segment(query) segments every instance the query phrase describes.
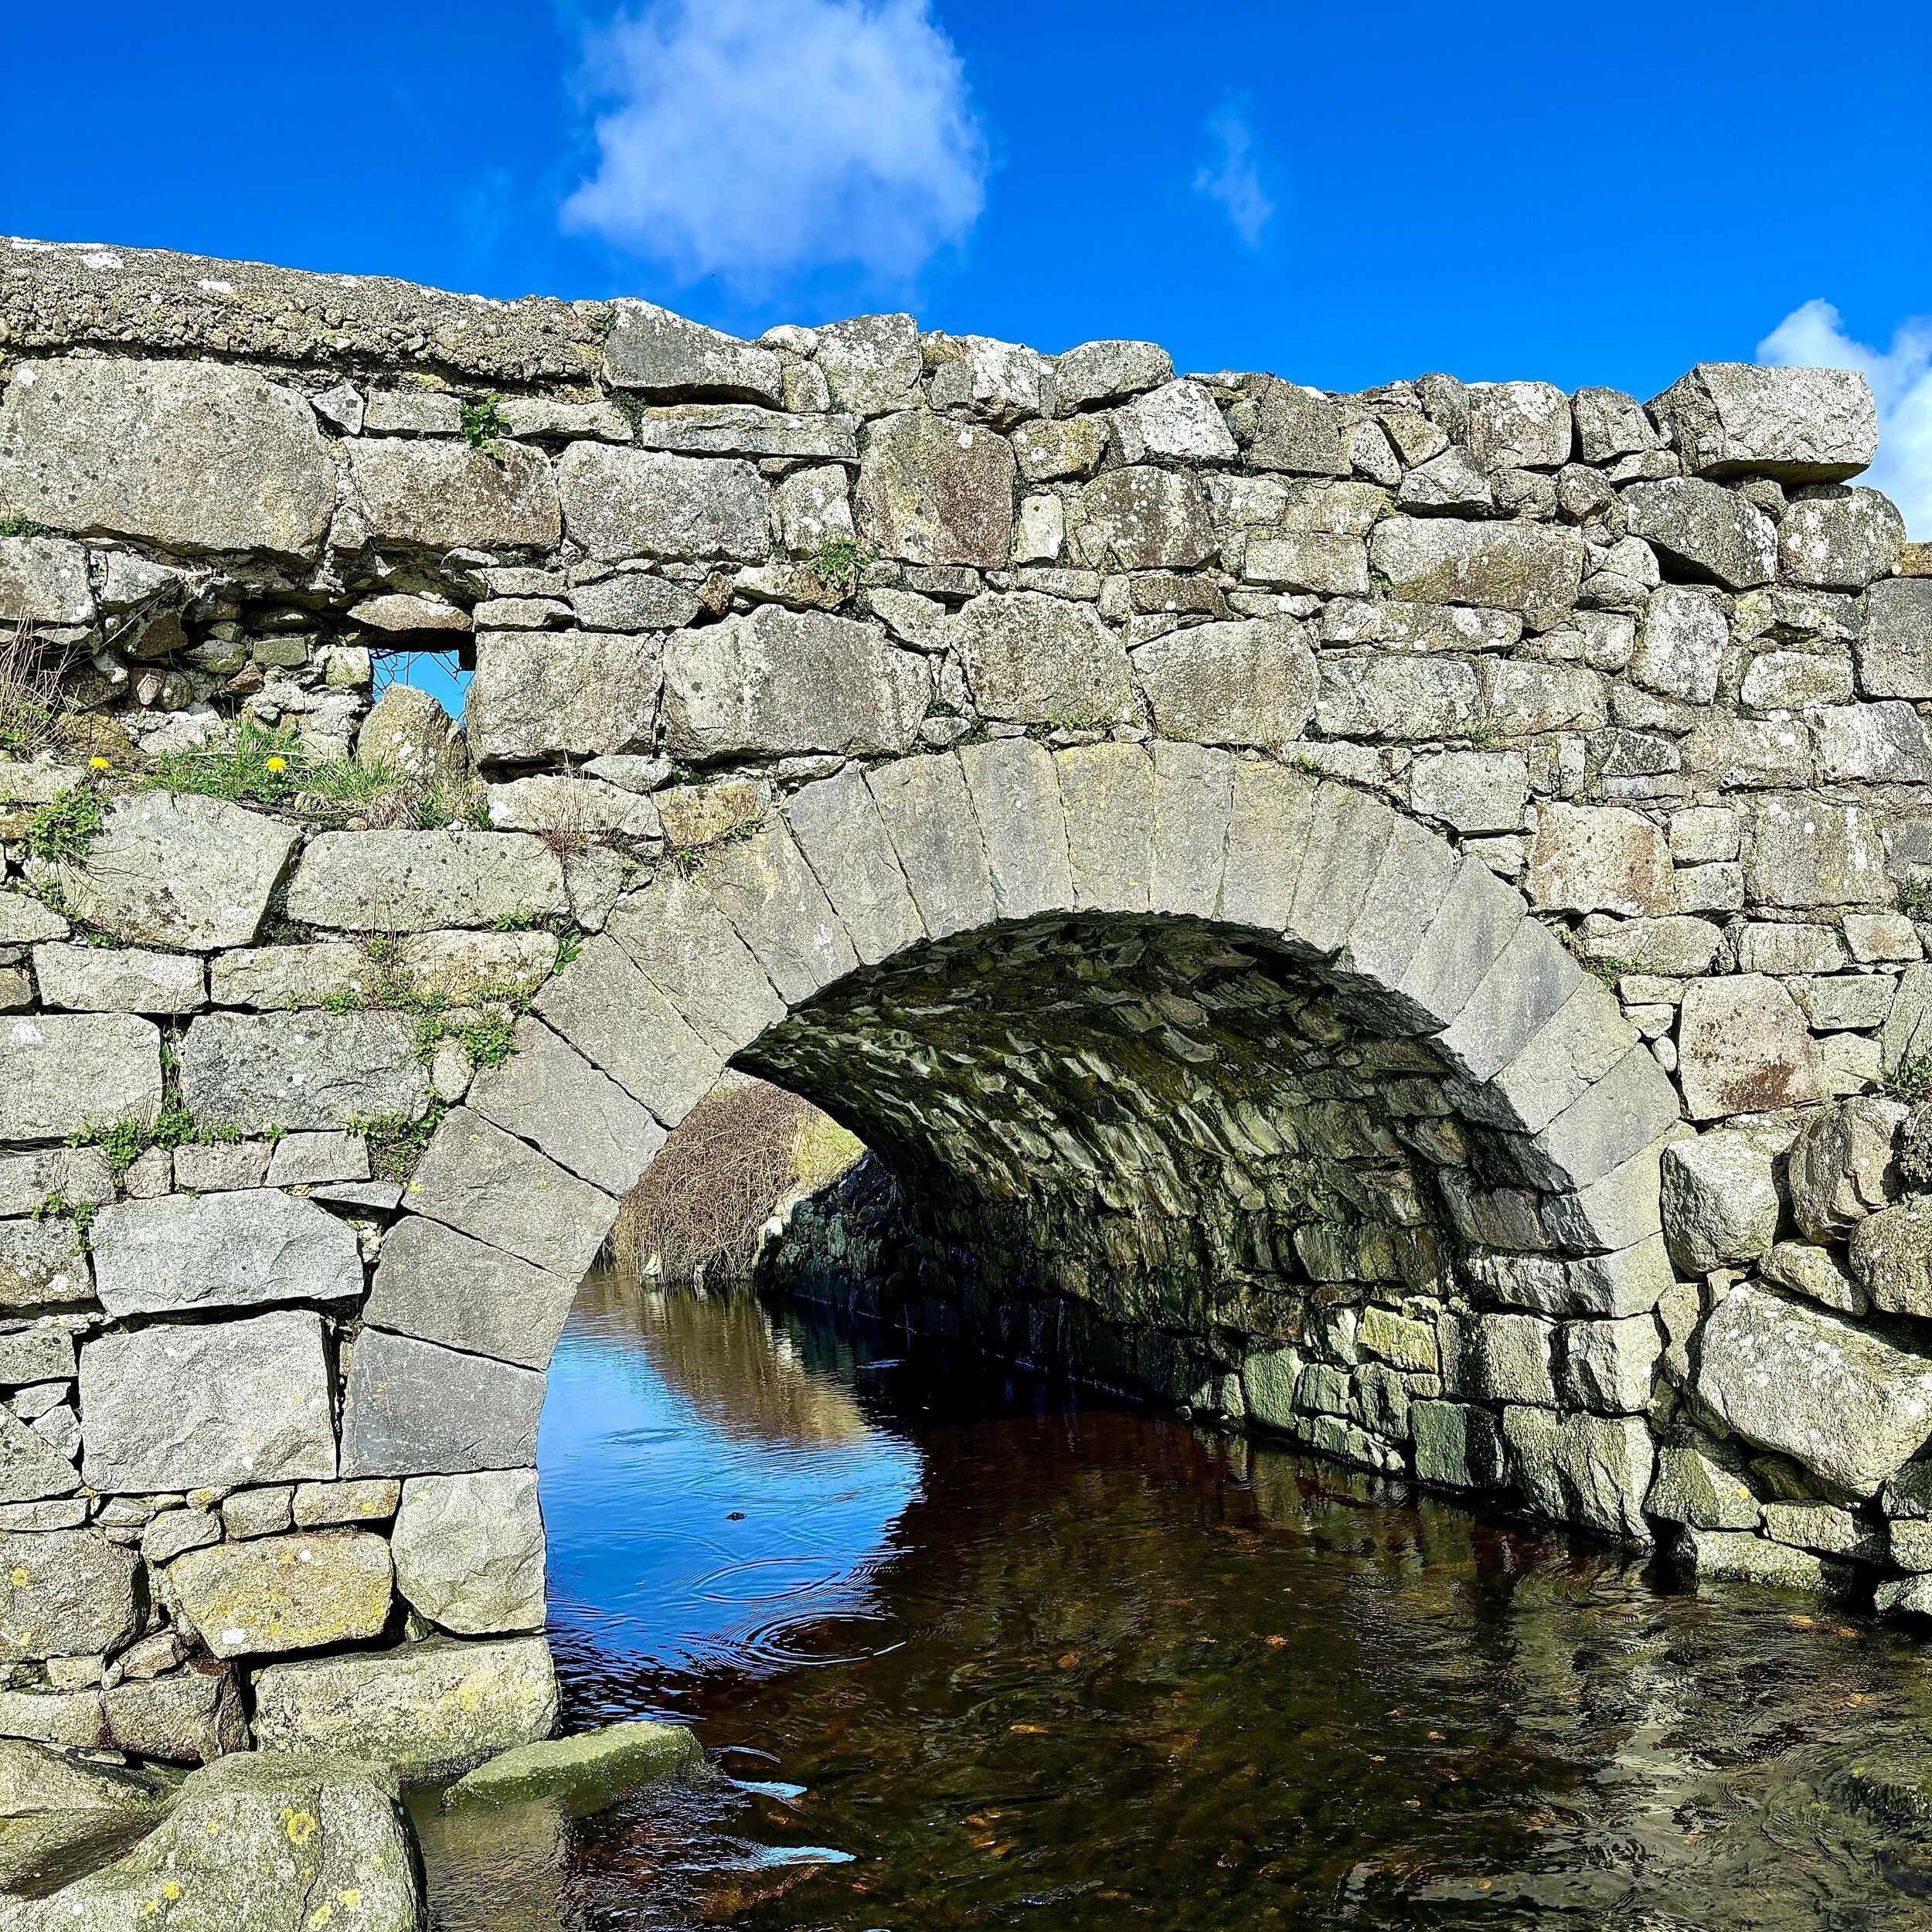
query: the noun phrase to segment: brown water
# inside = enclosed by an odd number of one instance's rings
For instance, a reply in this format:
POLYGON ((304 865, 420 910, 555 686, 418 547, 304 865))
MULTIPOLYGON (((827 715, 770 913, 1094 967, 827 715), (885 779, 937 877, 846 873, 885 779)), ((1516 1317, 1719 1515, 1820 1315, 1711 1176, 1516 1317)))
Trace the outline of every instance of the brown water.
POLYGON ((753 1932, 883 1928, 1313 1927, 1923 1928, 1932 1923, 1932 1831, 1874 1792, 1876 1771, 1932 1758, 1932 1685, 1923 1651, 1894 1630, 1764 1592, 1685 1594, 1616 1550, 1556 1539, 1298 1458, 931 1357, 888 1362, 881 1342, 741 1298, 652 1299, 607 1277, 587 1284, 554 1371, 542 1452, 557 1649, 572 1728, 632 1715, 691 1720, 726 1777, 571 1824, 537 1808, 476 1827, 425 1821, 437 1923, 450 1932, 729 1925, 753 1932))

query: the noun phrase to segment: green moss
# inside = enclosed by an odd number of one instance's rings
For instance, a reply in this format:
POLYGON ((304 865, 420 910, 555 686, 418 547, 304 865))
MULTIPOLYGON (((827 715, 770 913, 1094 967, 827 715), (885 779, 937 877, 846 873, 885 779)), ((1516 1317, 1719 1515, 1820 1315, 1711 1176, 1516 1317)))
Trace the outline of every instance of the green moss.
POLYGON ((59 533, 50 526, 23 515, 14 515, 0 519, 0 538, 44 538, 56 536, 59 533))

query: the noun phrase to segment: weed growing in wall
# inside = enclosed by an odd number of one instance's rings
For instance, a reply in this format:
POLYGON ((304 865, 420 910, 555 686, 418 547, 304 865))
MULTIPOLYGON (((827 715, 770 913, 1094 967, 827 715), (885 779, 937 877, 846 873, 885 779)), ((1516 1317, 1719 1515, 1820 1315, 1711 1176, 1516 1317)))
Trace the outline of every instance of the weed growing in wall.
POLYGON ((509 433, 510 424, 500 408, 500 398, 493 391, 479 402, 463 402, 460 410, 461 430, 464 440, 473 447, 500 464, 504 460, 497 440, 509 433))

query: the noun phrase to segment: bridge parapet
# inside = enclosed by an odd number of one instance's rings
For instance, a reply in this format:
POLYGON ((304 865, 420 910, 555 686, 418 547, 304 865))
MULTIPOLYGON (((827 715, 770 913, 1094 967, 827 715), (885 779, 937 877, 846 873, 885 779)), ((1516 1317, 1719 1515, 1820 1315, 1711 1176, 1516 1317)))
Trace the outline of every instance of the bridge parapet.
POLYGON ((185 1757, 239 1741, 238 1668, 274 1734, 335 1739, 366 1719, 372 1673, 487 1685, 447 1762, 549 1722, 534 1437, 549 1350, 624 1191, 727 1064, 783 1078, 852 1122, 917 1194, 937 1318, 1362 1461, 1639 1539, 1665 1534, 1698 1565, 1931 1607, 1918 1453, 1932 1429, 1932 1138, 1913 1111, 1932 1083, 1932 556, 1867 488, 1876 418, 1858 376, 1704 364, 1655 399, 1436 376, 1335 396, 1258 374, 1179 376, 1153 345, 1093 342, 1055 357, 883 315, 739 343, 643 304, 489 303, 379 281, 16 242, 0 254, 0 619, 23 628, 0 699, 0 1633, 33 1698, 16 1721, 185 1757), (444 649, 474 665, 464 736, 400 688, 372 708, 372 668, 396 652, 444 649))

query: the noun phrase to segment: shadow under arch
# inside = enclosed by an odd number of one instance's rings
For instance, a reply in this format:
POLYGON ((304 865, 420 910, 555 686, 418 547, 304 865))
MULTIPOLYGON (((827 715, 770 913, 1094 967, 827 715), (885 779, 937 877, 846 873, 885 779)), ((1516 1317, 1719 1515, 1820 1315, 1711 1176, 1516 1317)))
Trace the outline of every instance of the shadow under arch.
MULTIPOLYGON (((1509 1410, 1478 1364, 1443 1361, 1430 1314, 1461 1293, 1493 1306, 1612 1321, 1653 1307, 1670 1276, 1658 1230, 1657 1162, 1679 1119, 1675 1092, 1602 987, 1482 863, 1367 793, 1274 762, 1179 743, 1100 743, 1063 751, 1016 737, 840 771, 795 791, 763 826, 632 893, 538 997, 517 1060, 548 1065, 543 1104, 498 1105, 488 1081, 447 1117, 410 1187, 407 1207, 575 1283, 600 1243, 621 1192, 728 1064, 761 1073, 828 1108, 900 1170, 934 1241, 975 1257, 970 1279, 981 1310, 1079 1311, 1117 1335, 1145 1382, 1180 1362, 1217 1372, 1205 1400, 1355 1459, 1390 1467, 1389 1431, 1417 1401, 1434 1403, 1427 1442, 1410 1426, 1393 1456, 1429 1480, 1521 1488, 1536 1511, 1641 1539, 1651 1447, 1645 1423, 1551 1387, 1545 1408, 1509 1410), (1360 1352, 1379 1369, 1328 1401, 1303 1371, 1360 1352), (609 1082, 648 1111, 585 1142, 609 1082)), ((350 1456, 380 1395, 357 1345, 344 1434, 350 1456)))

